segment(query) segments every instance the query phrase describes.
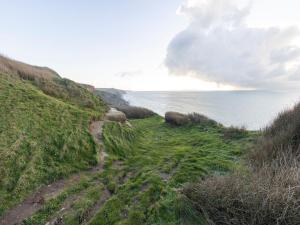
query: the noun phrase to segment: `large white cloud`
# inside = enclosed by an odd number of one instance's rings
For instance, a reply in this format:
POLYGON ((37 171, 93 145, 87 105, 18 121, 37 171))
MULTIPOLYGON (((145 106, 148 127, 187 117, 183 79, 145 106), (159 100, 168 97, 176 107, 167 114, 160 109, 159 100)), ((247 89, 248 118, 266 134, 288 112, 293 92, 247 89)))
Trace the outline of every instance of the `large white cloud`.
POLYGON ((205 80, 245 87, 260 88, 279 88, 297 86, 300 79, 300 48, 292 44, 294 39, 299 36, 299 31, 297 27, 280 28, 278 27, 262 28, 250 27, 246 24, 245 20, 250 11, 250 5, 242 7, 237 6, 233 1, 227 0, 195 0, 188 1, 180 8, 179 12, 189 18, 189 24, 187 28, 175 36, 168 47, 165 63, 171 73, 179 75, 193 75, 205 80))

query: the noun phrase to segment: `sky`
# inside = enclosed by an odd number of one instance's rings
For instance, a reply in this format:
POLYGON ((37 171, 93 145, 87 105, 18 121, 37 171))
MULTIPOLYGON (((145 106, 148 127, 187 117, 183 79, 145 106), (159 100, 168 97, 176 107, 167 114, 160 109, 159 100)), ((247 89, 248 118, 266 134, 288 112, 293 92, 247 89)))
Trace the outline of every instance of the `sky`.
POLYGON ((14 59, 36 65, 47 66, 57 71, 62 76, 83 83, 91 84, 97 87, 110 87, 128 90, 225 90, 248 89, 294 89, 300 87, 300 15, 298 11, 300 4, 299 0, 163 0, 50 0, 41 1, 37 0, 14 0, 6 1, 0 0, 1 9, 0 20, 0 53, 14 59))

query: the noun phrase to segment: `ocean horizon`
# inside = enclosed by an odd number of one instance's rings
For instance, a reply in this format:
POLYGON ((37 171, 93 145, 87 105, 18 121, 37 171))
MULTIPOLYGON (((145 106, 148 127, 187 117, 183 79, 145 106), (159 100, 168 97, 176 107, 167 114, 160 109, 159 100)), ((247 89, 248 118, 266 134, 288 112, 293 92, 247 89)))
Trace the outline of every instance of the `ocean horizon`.
POLYGON ((245 127, 250 130, 258 130, 270 124, 279 113, 294 106, 300 99, 300 94, 296 92, 272 91, 246 91, 241 91, 128 91, 123 96, 131 105, 143 107, 150 109, 162 116, 168 111, 174 111, 182 113, 190 113, 194 112, 202 114, 221 123, 226 126, 232 126, 245 127))

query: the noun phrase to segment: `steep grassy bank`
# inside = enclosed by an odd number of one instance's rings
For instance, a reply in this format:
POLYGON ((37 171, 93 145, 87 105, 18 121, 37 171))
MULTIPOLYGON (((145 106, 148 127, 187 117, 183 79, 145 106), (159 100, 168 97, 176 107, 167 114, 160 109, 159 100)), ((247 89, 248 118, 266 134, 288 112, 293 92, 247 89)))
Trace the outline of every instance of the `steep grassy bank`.
POLYGON ((106 109, 105 105, 95 96, 72 81, 66 81, 60 78, 55 77, 56 81, 51 79, 40 78, 33 75, 33 79, 25 80, 16 73, 8 74, 0 71, 0 185, 0 215, 8 208, 15 204, 42 184, 48 183, 77 171, 89 168, 97 163, 97 158, 96 145, 88 130, 91 119, 101 117, 106 109), (46 91, 45 87, 53 87, 52 92, 46 91), (91 107, 86 107, 85 102, 92 102, 91 107), (53 86, 56 82, 57 86, 53 86))

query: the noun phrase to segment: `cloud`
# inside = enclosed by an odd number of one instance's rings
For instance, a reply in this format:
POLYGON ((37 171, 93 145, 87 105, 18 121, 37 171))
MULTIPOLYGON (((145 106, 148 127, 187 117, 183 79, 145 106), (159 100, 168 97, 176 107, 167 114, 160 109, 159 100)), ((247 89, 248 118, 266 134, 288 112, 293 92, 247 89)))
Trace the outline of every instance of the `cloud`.
POLYGON ((172 74, 181 75, 192 75, 204 80, 244 87, 259 88, 280 88, 300 85, 294 81, 300 79, 300 60, 300 48, 292 44, 294 39, 299 36, 299 29, 295 27, 281 28, 277 27, 261 28, 251 27, 246 24, 246 19, 250 12, 251 4, 242 7, 238 6, 232 1, 228 0, 224 1, 216 0, 196 0, 188 1, 180 7, 179 13, 186 16, 189 20, 189 24, 187 28, 175 36, 169 44, 165 61, 166 66, 172 74))
POLYGON ((140 70, 135 70, 133 71, 126 71, 117 73, 116 76, 124 78, 125 77, 130 77, 138 75, 140 75, 144 72, 140 70))

